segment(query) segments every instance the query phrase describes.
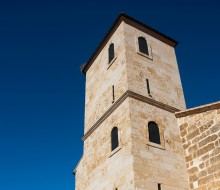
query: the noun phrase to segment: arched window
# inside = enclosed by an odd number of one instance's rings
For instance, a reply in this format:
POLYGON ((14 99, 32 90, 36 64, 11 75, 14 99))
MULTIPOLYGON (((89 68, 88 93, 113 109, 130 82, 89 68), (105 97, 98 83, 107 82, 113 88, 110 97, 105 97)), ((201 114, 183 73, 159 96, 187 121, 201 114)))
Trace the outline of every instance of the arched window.
POLYGON ((147 55, 149 55, 147 42, 145 38, 143 37, 138 37, 139 52, 143 53, 147 55))
POLYGON ((161 144, 160 139, 160 135, 158 125, 154 122, 152 121, 148 123, 148 129, 149 137, 149 141, 157 144, 161 144))
POLYGON ((111 149, 112 151, 119 146, 118 135, 118 128, 116 127, 114 127, 111 132, 111 149))
POLYGON ((114 59, 115 55, 114 50, 114 45, 112 42, 109 46, 108 53, 109 59, 109 63, 112 63, 110 62, 114 59))

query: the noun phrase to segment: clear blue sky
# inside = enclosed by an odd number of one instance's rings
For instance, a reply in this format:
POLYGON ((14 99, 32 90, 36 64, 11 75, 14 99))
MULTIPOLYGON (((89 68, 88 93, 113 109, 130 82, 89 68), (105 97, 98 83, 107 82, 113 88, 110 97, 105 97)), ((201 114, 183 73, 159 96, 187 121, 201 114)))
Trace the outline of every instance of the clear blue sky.
POLYGON ((219 4, 214 0, 204 1, 200 0, 182 1, 166 1, 162 0, 154 1, 139 0, 131 1, 78 1, 77 3, 73 0, 51 1, 43 0, 20 1, 0 0, 0 7, 0 190, 74 190, 74 178, 71 173, 82 154, 82 141, 84 117, 85 78, 80 72, 80 66, 88 60, 118 15, 121 11, 164 33, 180 42, 176 50, 187 106, 191 107, 219 100, 220 96, 219 80, 220 64, 219 57, 220 53, 220 17, 219 4))

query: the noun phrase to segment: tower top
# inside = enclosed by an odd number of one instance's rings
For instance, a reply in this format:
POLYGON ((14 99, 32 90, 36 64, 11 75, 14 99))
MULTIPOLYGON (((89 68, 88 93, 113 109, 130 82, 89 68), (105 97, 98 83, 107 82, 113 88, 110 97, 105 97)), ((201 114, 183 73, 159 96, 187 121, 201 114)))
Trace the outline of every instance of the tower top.
POLYGON ((86 64, 85 64, 81 67, 81 71, 85 74, 97 56, 103 48, 110 38, 122 21, 138 29, 147 33, 153 37, 158 39, 163 42, 173 47, 175 47, 178 43, 177 41, 166 35, 139 21, 133 18, 122 12, 121 12, 114 22, 113 24, 95 51, 89 59, 86 64))

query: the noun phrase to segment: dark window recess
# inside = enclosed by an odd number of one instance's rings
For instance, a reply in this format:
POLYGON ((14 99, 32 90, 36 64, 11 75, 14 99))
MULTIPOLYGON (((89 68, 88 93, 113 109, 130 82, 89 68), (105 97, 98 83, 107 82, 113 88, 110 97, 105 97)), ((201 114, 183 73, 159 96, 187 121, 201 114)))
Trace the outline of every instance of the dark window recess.
POLYGON ((110 62, 114 59, 115 55, 114 50, 114 45, 112 42, 109 46, 108 52, 109 56, 109 63, 112 63, 110 62))
POLYGON ((157 124, 156 123, 151 121, 151 122, 148 123, 148 129, 149 137, 149 141, 157 144, 161 144, 160 139, 159 129, 157 124))
POLYGON ((151 95, 150 90, 149 79, 146 79, 147 89, 148 95, 151 95))
POLYGON ((114 84, 112 87, 112 103, 114 103, 115 99, 115 93, 114 84))
POLYGON ((114 127, 111 132, 111 148, 112 152, 115 148, 117 148, 119 144, 118 137, 118 128, 116 127, 114 127))
POLYGON ((161 190, 161 184, 158 183, 158 190, 161 190))
POLYGON ((138 37, 139 51, 139 52, 143 53, 147 55, 149 55, 148 47, 146 39, 143 37, 138 37))

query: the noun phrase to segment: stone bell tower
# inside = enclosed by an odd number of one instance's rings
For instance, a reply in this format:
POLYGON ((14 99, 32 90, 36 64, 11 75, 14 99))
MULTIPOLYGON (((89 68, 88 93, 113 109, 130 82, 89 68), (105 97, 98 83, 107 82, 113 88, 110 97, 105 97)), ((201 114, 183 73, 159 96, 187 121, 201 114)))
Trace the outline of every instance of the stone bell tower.
POLYGON ((181 82, 174 47, 178 44, 175 40, 126 15, 122 12, 112 26, 96 50, 87 63, 83 66, 82 71, 86 76, 85 126, 83 139, 84 143, 84 151, 82 157, 74 171, 76 178, 76 190, 188 190, 188 184, 184 158, 176 119, 174 112, 185 109, 185 104, 181 82))

